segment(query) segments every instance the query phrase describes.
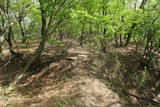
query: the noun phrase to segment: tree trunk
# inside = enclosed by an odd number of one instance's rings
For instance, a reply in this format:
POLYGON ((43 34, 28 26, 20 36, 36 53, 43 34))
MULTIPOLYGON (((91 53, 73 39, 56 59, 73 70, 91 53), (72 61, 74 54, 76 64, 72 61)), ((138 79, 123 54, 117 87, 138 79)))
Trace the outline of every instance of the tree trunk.
POLYGON ((12 40, 14 39, 14 34, 11 26, 9 26, 9 28, 8 33, 6 38, 5 36, 5 39, 7 42, 9 46, 9 50, 12 55, 17 57, 21 57, 23 54, 22 53, 18 53, 14 51, 13 46, 12 40))
POLYGON ((3 35, 0 35, 0 58, 3 56, 2 51, 3 51, 2 46, 3 48, 3 42, 4 38, 3 35))
POLYGON ((83 24, 81 33, 80 42, 81 47, 83 44, 84 32, 84 24, 83 24))
POLYGON ((46 11, 44 9, 44 5, 42 1, 43 0, 39 0, 41 12, 41 19, 42 21, 41 34, 42 37, 39 45, 37 50, 36 51, 34 55, 24 68, 21 75, 17 77, 15 81, 11 84, 11 87, 13 87, 24 77, 26 72, 30 70, 31 65, 34 63, 36 63, 36 60, 38 60, 44 48, 45 44, 46 41, 48 37, 48 33, 47 32, 48 30, 46 28, 46 24, 47 26, 46 21, 47 20, 45 15, 46 13, 46 11))
POLYGON ((115 45, 117 48, 119 44, 118 39, 118 35, 116 34, 114 34, 115 41, 115 45))
POLYGON ((31 65, 32 65, 32 63, 36 62, 37 58, 38 60, 41 54, 43 49, 44 49, 45 43, 48 37, 46 26, 47 24, 46 25, 46 20, 47 20, 45 15, 46 13, 46 11, 44 9, 44 3, 43 5, 42 0, 39 0, 41 12, 42 17, 41 15, 42 19, 41 18, 42 22, 41 33, 42 36, 41 41, 38 47, 38 48, 35 53, 31 60, 28 62, 23 71, 24 72, 28 71, 29 70, 31 65))
POLYGON ((0 28, 0 58, 4 55, 2 53, 3 49, 1 48, 3 48, 4 36, 5 32, 5 28, 3 29, 4 28, 0 28))
POLYGON ((12 28, 13 27, 9 26, 9 30, 7 35, 6 40, 8 43, 10 52, 11 51, 13 51, 12 38, 13 33, 12 28))
POLYGON ((21 18, 18 22, 20 27, 22 38, 23 36, 22 43, 25 43, 26 42, 24 30, 22 26, 22 23, 21 18))
POLYGON ((118 43, 120 43, 120 47, 124 46, 123 45, 122 36, 122 34, 119 34, 119 38, 120 42, 118 43))
POLYGON ((139 8, 142 9, 144 9, 144 7, 147 2, 147 0, 142 0, 141 4, 139 8))
MULTIPOLYGON (((101 51, 104 53, 106 53, 106 40, 101 40, 101 51)), ((103 36, 105 37, 107 29, 105 27, 103 30, 103 36)))
POLYGON ((131 33, 128 33, 127 36, 126 43, 123 45, 126 46, 129 44, 131 37, 131 33))

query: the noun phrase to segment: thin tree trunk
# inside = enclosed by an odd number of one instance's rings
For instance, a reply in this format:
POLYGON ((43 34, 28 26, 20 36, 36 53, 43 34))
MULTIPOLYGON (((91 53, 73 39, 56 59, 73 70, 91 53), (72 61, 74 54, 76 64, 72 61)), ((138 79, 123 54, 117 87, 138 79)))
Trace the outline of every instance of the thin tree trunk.
POLYGON ((11 84, 11 87, 13 87, 24 77, 26 72, 30 70, 31 65, 37 61, 35 60, 38 60, 44 48, 46 40, 47 40, 48 36, 47 30, 48 31, 46 28, 46 24, 47 26, 46 21, 47 20, 45 15, 46 13, 46 11, 44 9, 44 5, 42 1, 43 0, 39 0, 41 12, 42 17, 41 15, 42 19, 41 17, 42 21, 41 34, 42 37, 39 45, 37 50, 36 51, 34 55, 24 68, 21 75, 17 77, 15 81, 11 84))
POLYGON ((6 38, 6 40, 8 43, 10 52, 13 51, 12 38, 13 33, 12 28, 10 25, 9 28, 8 34, 6 38))
POLYGON ((26 42, 24 30, 22 26, 22 21, 20 19, 18 22, 20 27, 22 38, 23 36, 22 43, 25 43, 26 42))
POLYGON ((142 2, 139 8, 142 9, 144 9, 144 7, 147 2, 147 0, 142 0, 142 2))
MULTIPOLYGON (((106 53, 106 40, 101 40, 101 51, 104 53, 106 53)), ((105 27, 103 31, 103 36, 105 37, 107 29, 105 27)))
POLYGON ((41 34, 42 36, 41 41, 38 47, 38 48, 35 53, 33 57, 28 63, 25 67, 23 71, 24 72, 28 71, 32 63, 34 63, 38 58, 39 60, 39 58, 41 54, 43 49, 44 49, 45 43, 48 37, 47 31, 46 28, 46 24, 47 26, 46 21, 47 20, 45 15, 46 13, 43 6, 45 5, 42 3, 42 0, 39 0, 41 12, 42 17, 41 21, 42 20, 41 34))
POLYGON ((115 45, 117 48, 119 44, 118 39, 118 35, 116 34, 114 34, 115 40, 115 45))
POLYGON ((2 50, 4 41, 5 30, 6 28, 3 29, 3 28, 4 27, 0 28, 0 59, 3 55, 3 52, 2 54, 3 48, 2 50))
POLYGON ((3 56, 2 51, 3 51, 2 47, 3 47, 4 36, 2 35, 0 35, 0 58, 3 56))
POLYGON ((120 39, 120 46, 122 47, 123 46, 122 35, 123 34, 119 34, 119 39, 120 37, 119 41, 120 39))
MULTIPOLYGON (((127 37, 126 44, 125 42, 124 46, 127 46, 129 43, 132 36, 131 31, 129 31, 127 35, 128 35, 127 37)), ((147 0, 143 0, 139 8, 140 9, 142 9, 143 10, 145 5, 147 2, 147 0)), ((135 28, 137 24, 135 22, 131 27, 130 29, 134 29, 135 28)), ((136 10, 136 5, 135 8, 136 10)))
POLYGON ((80 41, 80 45, 83 46, 84 33, 84 25, 83 23, 81 34, 80 41))
POLYGON ((127 36, 126 43, 123 45, 126 46, 130 43, 131 36, 132 38, 131 33, 128 33, 127 36))
POLYGON ((22 53, 18 53, 14 51, 13 46, 12 40, 14 39, 14 34, 11 26, 9 26, 9 28, 8 33, 6 38, 5 36, 5 39, 7 42, 9 46, 9 50, 12 55, 17 57, 21 57, 23 54, 22 53))

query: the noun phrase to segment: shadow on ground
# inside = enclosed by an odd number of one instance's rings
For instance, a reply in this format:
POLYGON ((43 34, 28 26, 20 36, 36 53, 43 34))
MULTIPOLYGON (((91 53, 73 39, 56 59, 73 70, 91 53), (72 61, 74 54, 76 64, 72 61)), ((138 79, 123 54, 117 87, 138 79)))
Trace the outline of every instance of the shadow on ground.
MULTIPOLYGON (((91 54, 87 51, 83 51, 80 47, 75 50, 74 48, 68 50, 70 54, 60 48, 47 46, 44 51, 41 58, 37 62, 33 64, 29 72, 27 72, 28 75, 19 82, 17 86, 17 90, 16 90, 19 94, 24 96, 35 97, 35 101, 33 98, 23 102, 30 104, 42 102, 38 107, 41 107, 47 104, 51 104, 49 107, 55 106, 63 104, 71 98, 66 98, 62 99, 62 97, 50 98, 45 101, 45 99, 39 100, 41 99, 36 99, 36 96, 50 90, 58 90, 64 85, 60 85, 67 81, 74 76, 75 67, 73 63, 76 61, 82 61, 80 62, 76 62, 80 67, 77 71, 81 71, 82 75, 78 74, 83 79, 79 82, 83 85, 78 85, 80 87, 76 87, 77 91, 81 89, 85 91, 79 94, 83 95, 86 92, 86 96, 89 91, 89 93, 95 89, 87 90, 91 87, 95 88, 94 85, 99 84, 105 88, 99 81, 100 79, 106 84, 108 88, 112 90, 118 94, 122 101, 118 102, 111 103, 108 107, 112 106, 118 103, 122 103, 127 106, 132 106, 130 105, 136 106, 157 105, 154 101, 159 102, 158 96, 160 88, 160 81, 158 77, 160 77, 160 73, 159 69, 152 66, 144 68, 141 64, 141 54, 133 52, 132 50, 126 52, 114 51, 107 51, 107 55, 97 54, 91 54), (96 82, 95 79, 96 78, 88 79, 89 82, 93 79, 95 82, 92 83, 94 86, 91 86, 90 87, 91 83, 87 83, 85 77, 91 77, 90 73, 99 79, 96 82), (84 86, 83 84, 88 84, 84 86)), ((17 76, 21 74, 21 71, 27 62, 31 58, 32 54, 28 52, 27 55, 24 55, 24 58, 11 58, 10 63, 3 67, 3 68, 0 72, 0 82, 1 86, 7 86, 16 79, 17 76)), ((9 56, 7 56, 0 62, 0 66, 4 65, 8 62, 9 56)), ((18 106, 21 107, 28 104, 23 104, 18 106)), ((97 90, 99 90, 99 85, 96 86, 97 90)), ((88 95, 85 98, 90 99, 88 95)), ((96 96, 97 99, 100 96, 96 96)), ((72 83, 75 84, 80 84, 78 83, 72 83)), ((102 91, 102 87, 100 91, 102 91)))
POLYGON ((119 94, 120 97, 126 106, 130 105, 137 106, 146 106, 148 105, 149 107, 153 105, 154 106, 160 106, 160 97, 159 99, 160 91, 160 78, 159 80, 160 74, 160 68, 157 68, 153 66, 155 65, 150 65, 145 67, 143 66, 143 62, 141 58, 141 54, 139 53, 135 53, 135 51, 131 50, 130 50, 126 52, 117 51, 118 50, 114 49, 115 51, 108 51, 106 55, 99 54, 94 56, 90 56, 89 61, 85 63, 85 68, 89 70, 98 78, 103 80, 107 85, 111 89, 115 92, 119 94))
MULTIPOLYGON (((32 64, 32 66, 29 72, 25 73, 27 74, 17 85, 17 92, 23 94, 23 95, 34 96, 44 91, 45 90, 42 90, 43 87, 52 85, 58 83, 63 82, 68 79, 66 78, 71 78, 71 72, 73 68, 74 70, 74 66, 72 66, 72 60, 68 59, 68 56, 66 52, 65 54, 65 51, 58 47, 53 46, 55 47, 54 48, 50 46, 51 47, 46 47, 40 59, 36 63, 32 64)), ((21 52, 25 55, 22 57, 13 57, 7 56, 1 60, 0 64, 1 68, 0 73, 0 83, 1 87, 7 87, 20 75, 23 68, 33 55, 32 54, 32 53, 27 52, 27 55, 24 50, 21 52)))

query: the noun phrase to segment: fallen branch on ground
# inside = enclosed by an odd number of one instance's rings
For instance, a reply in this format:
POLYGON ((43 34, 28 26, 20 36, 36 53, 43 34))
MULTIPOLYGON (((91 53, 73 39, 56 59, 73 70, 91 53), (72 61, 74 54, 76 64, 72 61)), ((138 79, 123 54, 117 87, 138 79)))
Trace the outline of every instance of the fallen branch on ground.
POLYGON ((126 95, 137 98, 138 99, 142 100, 148 103, 152 103, 150 104, 157 106, 155 107, 160 107, 160 102, 155 101, 149 98, 142 97, 138 96, 125 92, 126 95))

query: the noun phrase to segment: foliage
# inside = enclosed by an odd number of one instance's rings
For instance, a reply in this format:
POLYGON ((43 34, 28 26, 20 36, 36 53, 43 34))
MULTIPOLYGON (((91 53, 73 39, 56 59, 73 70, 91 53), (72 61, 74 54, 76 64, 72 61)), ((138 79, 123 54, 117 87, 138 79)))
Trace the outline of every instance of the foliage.
MULTIPOLYGON (((39 43, 38 47, 32 57, 28 62, 24 62, 24 68, 22 74, 25 74, 25 71, 29 71, 32 65, 38 62, 45 46, 46 42, 52 45, 56 45, 66 50, 65 42, 71 40, 71 42, 79 42, 81 46, 86 45, 95 50, 96 52, 103 53, 107 56, 109 51, 110 51, 110 47, 117 47, 114 49, 120 49, 124 48, 127 49, 127 47, 131 45, 131 46, 135 52, 135 55, 139 54, 135 71, 129 59, 125 62, 119 60, 119 58, 123 59, 131 57, 127 56, 113 54, 110 59, 105 66, 110 66, 115 76, 122 81, 125 77, 130 82, 126 85, 130 86, 131 81, 135 81, 139 86, 139 87, 143 86, 147 87, 147 82, 150 82, 154 78, 153 74, 158 75, 157 71, 159 70, 160 59, 160 0, 1 0, 0 3, 0 55, 2 54, 3 46, 1 45, 5 44, 5 50, 8 49, 11 55, 17 57, 23 61, 24 61, 19 52, 18 48, 24 49, 28 49, 31 47, 26 44, 34 42, 39 43), (129 69, 127 65, 131 65, 129 69), (22 44, 18 43, 22 41, 22 44)), ((60 107, 61 106, 68 102, 68 98, 63 100, 59 102, 60 107)), ((22 76, 16 80, 20 80, 22 76)))

